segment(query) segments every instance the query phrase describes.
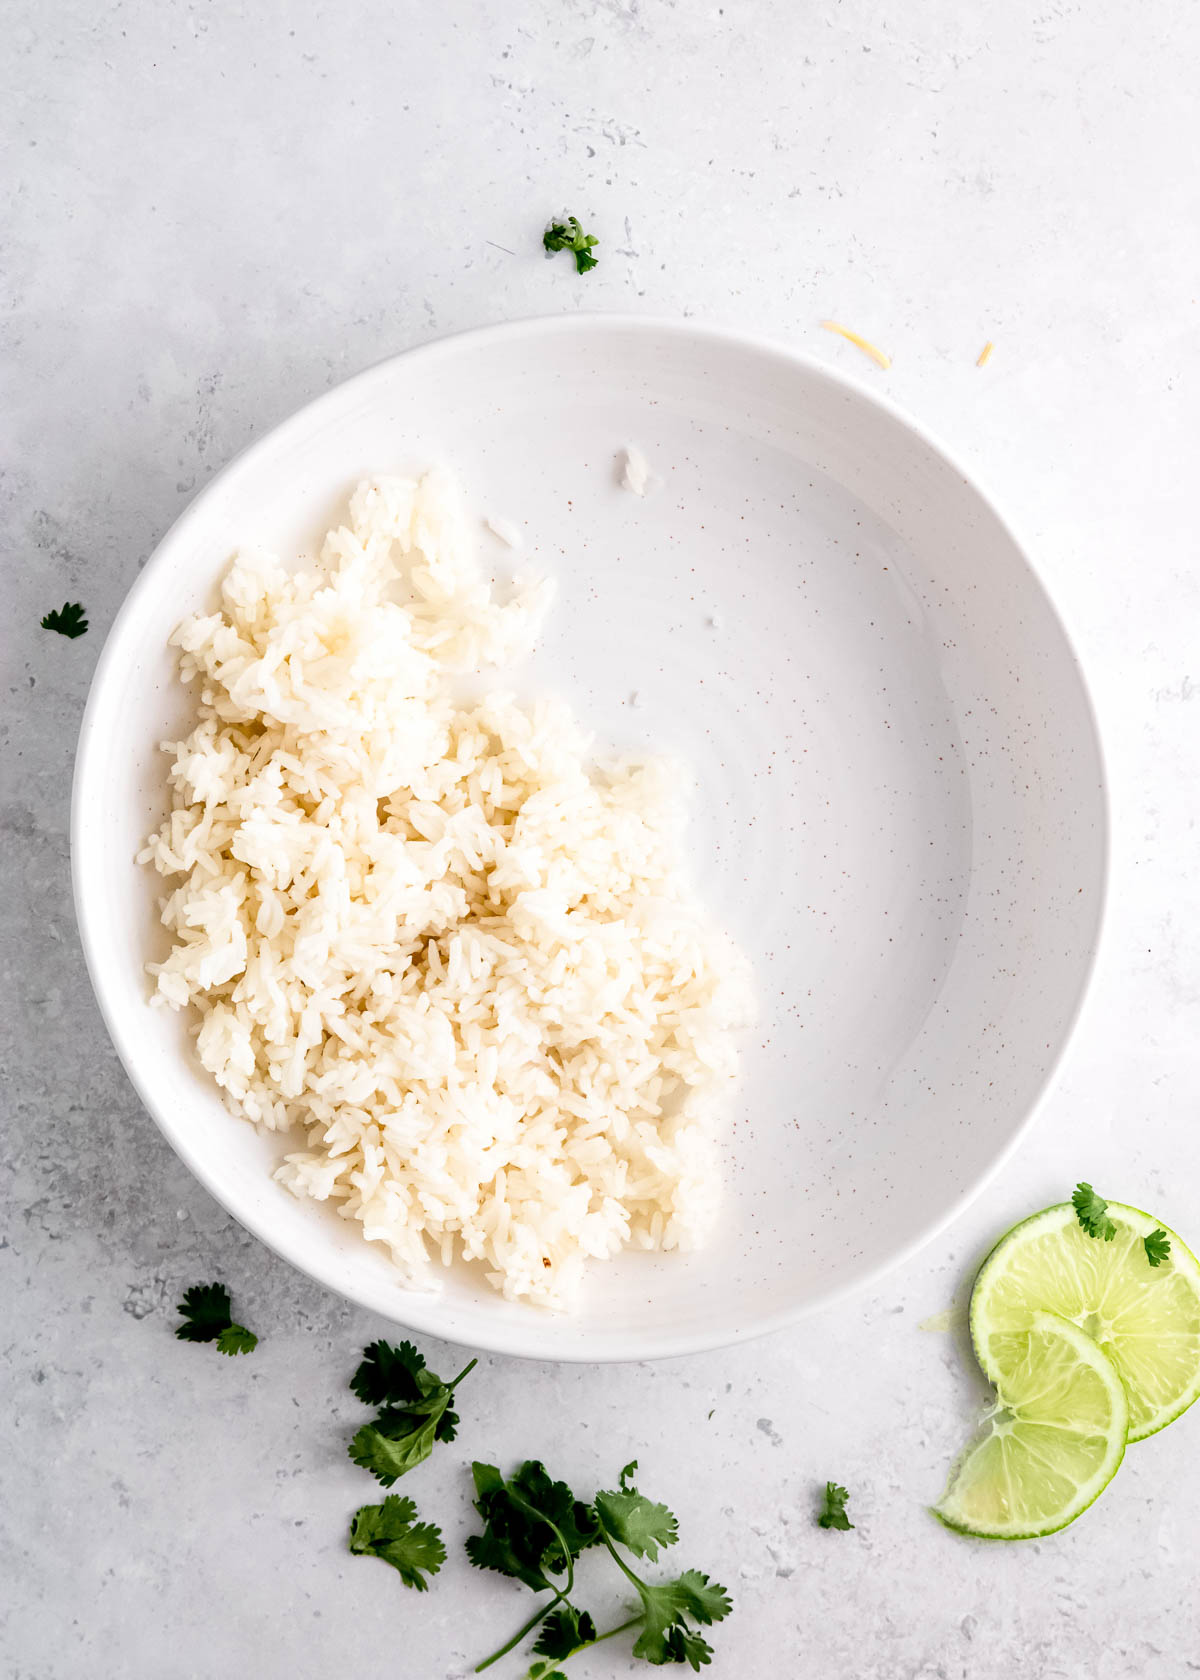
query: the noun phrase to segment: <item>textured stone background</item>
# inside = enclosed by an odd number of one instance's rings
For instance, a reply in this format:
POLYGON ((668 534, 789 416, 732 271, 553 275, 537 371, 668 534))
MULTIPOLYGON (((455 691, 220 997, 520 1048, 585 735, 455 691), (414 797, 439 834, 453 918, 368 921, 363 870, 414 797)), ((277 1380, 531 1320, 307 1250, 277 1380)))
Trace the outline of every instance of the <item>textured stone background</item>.
MULTIPOLYGON (((1195 927, 1197 621, 1196 442, 1200 428, 1195 77, 1200 12, 1178 0, 973 6, 930 0, 886 10, 868 0, 492 0, 215 3, 12 0, 0 39, 4 406, 0 491, 5 568, 3 1149, 0 1153, 0 1674, 6 1680, 319 1675, 442 1680, 517 1623, 521 1591, 451 1564, 425 1599, 343 1550, 345 1519, 366 1488, 344 1455, 353 1354, 383 1326, 309 1285, 231 1224, 160 1142, 109 1049, 82 967, 67 884, 68 789, 78 718, 107 625, 157 537, 221 462, 304 400, 384 354, 462 325, 586 306, 692 316, 767 332, 869 376, 870 368, 816 325, 834 314, 889 346, 896 363, 879 385, 948 438, 989 484, 1037 555, 1090 668, 1112 762, 1117 886, 1099 978, 1075 1045, 1028 1141, 981 1204, 878 1291, 759 1346, 652 1367, 558 1369, 487 1359, 464 1398, 470 1451, 543 1454, 588 1486, 633 1455, 682 1516, 684 1556, 731 1583, 739 1608, 720 1634, 716 1677, 798 1673, 872 1680, 1181 1676, 1200 1669, 1200 1416, 1135 1449, 1100 1507, 1049 1543, 993 1549, 947 1535, 926 1515, 975 1397, 954 1337, 917 1327, 958 1298, 989 1237, 1084 1174, 1200 1236, 1195 1128, 1200 972, 1195 927), (223 1274, 266 1341, 237 1365, 172 1340, 173 1303, 188 1282, 223 1274), (543 218, 565 206, 599 230, 604 262, 584 281, 537 253, 543 218), (811 1523, 816 1485, 832 1474, 854 1489, 855 1533, 827 1535, 811 1523), (87 603, 93 631, 75 643, 39 631, 38 617, 68 596, 87 603)), ((420 1504, 465 1533, 463 1475, 451 1450, 421 1473, 420 1504)), ((611 1645, 580 1676, 627 1672, 611 1645)))

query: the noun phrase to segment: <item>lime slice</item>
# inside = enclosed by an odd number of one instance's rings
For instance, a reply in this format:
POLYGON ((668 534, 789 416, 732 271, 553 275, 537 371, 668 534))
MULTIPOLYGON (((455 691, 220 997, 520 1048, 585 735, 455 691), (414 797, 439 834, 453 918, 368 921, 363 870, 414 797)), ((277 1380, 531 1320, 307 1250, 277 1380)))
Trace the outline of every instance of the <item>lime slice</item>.
POLYGON ((1150 1265, 1142 1239, 1162 1226, 1148 1215, 1127 1205, 1108 1203, 1108 1214, 1118 1229, 1111 1241, 1090 1237, 1081 1228, 1070 1203, 1052 1207, 1016 1226, 1003 1237, 981 1268, 971 1299, 970 1328, 977 1356, 986 1375, 1001 1390, 1010 1365, 1023 1356, 1021 1334, 1035 1308, 1051 1311, 1079 1326, 1098 1342, 1120 1372, 1129 1397, 1131 1442, 1143 1439, 1175 1419, 1200 1396, 1200 1265, 1179 1237, 1169 1230, 1170 1254, 1157 1268, 1150 1265))
POLYGON ((997 1383, 998 1401, 983 1436, 967 1449, 952 1472, 945 1494, 934 1512, 947 1526, 973 1536, 1008 1539, 1032 1538, 1050 1534, 1074 1520, 1105 1489, 1124 1457, 1129 1405, 1116 1367, 1089 1336, 1062 1317, 1040 1310, 1028 1316, 1025 1329, 1013 1332, 1003 1379, 997 1383))

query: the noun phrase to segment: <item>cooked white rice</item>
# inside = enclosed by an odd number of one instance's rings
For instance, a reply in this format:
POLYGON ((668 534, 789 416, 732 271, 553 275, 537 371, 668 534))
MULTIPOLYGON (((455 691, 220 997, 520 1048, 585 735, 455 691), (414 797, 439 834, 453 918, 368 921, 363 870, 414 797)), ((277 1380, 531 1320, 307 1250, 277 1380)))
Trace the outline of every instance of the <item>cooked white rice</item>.
POLYGON ((623 487, 639 497, 645 497, 650 483, 650 473, 648 461, 642 451, 633 444, 625 447, 621 482, 623 487))
POLYGON ((485 525, 500 541, 510 548, 517 550, 523 548, 523 538, 519 527, 511 520, 502 515, 490 514, 485 517, 485 525))
POLYGON ((417 1283, 431 1283, 431 1261, 478 1260, 504 1295, 556 1308, 571 1304, 589 1257, 695 1245, 710 1226, 719 1194, 710 1126, 735 1074, 734 1028, 749 1019, 744 963, 707 921, 677 869, 684 807, 678 777, 659 762, 592 763, 589 742, 560 702, 524 704, 497 690, 473 705, 456 704, 451 675, 509 661, 532 643, 553 594, 546 581, 519 578, 506 605, 495 604, 474 566, 453 486, 434 475, 362 483, 350 502, 350 525, 330 532, 315 568, 292 577, 268 554, 239 554, 222 583, 220 611, 187 619, 175 634, 184 681, 199 680, 198 723, 185 742, 171 743, 173 810, 142 856, 176 883, 161 908, 175 945, 154 973, 156 1003, 199 1008, 198 1053, 236 1112, 271 1130, 300 1129, 307 1146, 287 1155, 278 1175, 297 1194, 333 1201, 417 1283))

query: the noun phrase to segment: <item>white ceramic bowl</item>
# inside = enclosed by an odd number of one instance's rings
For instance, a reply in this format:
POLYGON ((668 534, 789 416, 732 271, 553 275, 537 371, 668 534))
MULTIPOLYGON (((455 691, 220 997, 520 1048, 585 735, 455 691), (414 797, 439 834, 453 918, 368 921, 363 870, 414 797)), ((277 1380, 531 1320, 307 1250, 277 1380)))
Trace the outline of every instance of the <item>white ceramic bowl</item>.
MULTIPOLYGON (((146 1107, 202 1183, 249 1229, 311 1276, 403 1325, 478 1347, 562 1359, 644 1358, 728 1343, 783 1324, 893 1265, 950 1221, 1014 1145, 1062 1050, 1081 999, 1099 930, 1106 865, 1106 809, 1097 734, 1080 672, 1056 614, 1011 532, 957 465, 907 418, 851 382, 787 350, 689 325, 612 317, 567 317, 484 329, 421 348, 376 367, 314 402, 226 467, 172 528, 134 586, 107 640, 83 723, 74 793, 73 852, 78 914, 94 986, 118 1051, 146 1107), (502 1301, 469 1270, 453 1271, 439 1295, 406 1290, 379 1250, 328 1209, 296 1200, 270 1177, 284 1146, 227 1114, 192 1055, 183 1019, 148 1008, 143 964, 163 947, 153 911, 158 885, 133 857, 166 804, 160 742, 187 716, 166 639, 184 613, 204 603, 235 545, 262 539, 290 557, 318 538, 362 473, 419 468, 438 459, 453 466, 477 510, 518 520, 535 560, 559 576, 560 599, 528 680, 562 690, 603 741, 668 748, 692 764, 700 785, 690 836, 705 893, 753 957, 763 1006, 724 1146, 728 1188, 723 1222, 709 1249, 689 1257, 632 1255, 595 1269, 579 1315, 561 1319, 502 1301), (641 446, 661 483, 644 501, 617 487, 616 457, 627 441, 641 446)), ((498 568, 510 557, 480 528, 498 568)))

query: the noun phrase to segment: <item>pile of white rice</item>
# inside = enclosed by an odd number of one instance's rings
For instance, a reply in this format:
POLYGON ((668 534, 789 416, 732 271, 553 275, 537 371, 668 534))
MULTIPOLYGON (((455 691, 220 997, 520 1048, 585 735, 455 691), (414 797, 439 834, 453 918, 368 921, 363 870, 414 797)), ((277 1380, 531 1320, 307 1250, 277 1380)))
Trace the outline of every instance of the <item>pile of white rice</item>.
POLYGON ((410 1281, 430 1284, 430 1261, 479 1260, 504 1295, 561 1309, 574 1299, 588 1257, 697 1244, 710 1224, 719 1194, 710 1127, 736 1069, 734 1029, 750 1018, 745 964, 708 922, 677 870, 684 807, 678 776, 657 762, 593 763, 589 741, 560 702, 518 703, 501 691, 462 707, 453 675, 510 661, 532 643, 553 593, 546 581, 518 578, 510 601, 496 605, 476 568, 453 486, 434 475, 362 483, 350 502, 350 525, 330 532, 315 569, 290 577, 272 556, 240 553, 222 583, 220 611, 188 619, 175 634, 184 681, 199 681, 199 721, 186 741, 171 743, 173 810, 142 856, 173 882, 161 915, 175 942, 156 975, 156 1003, 199 1009, 198 1053, 238 1114, 275 1131, 300 1130, 307 1147, 288 1155, 278 1175, 297 1194, 328 1200, 387 1248, 410 1281))

